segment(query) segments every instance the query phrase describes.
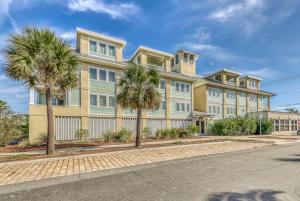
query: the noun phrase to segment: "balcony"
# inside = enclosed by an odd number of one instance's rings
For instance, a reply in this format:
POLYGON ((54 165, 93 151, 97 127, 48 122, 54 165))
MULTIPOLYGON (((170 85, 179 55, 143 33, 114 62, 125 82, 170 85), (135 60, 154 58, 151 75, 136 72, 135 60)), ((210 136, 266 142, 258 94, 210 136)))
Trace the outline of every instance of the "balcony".
POLYGON ((147 67, 161 71, 165 71, 165 66, 164 68, 163 64, 158 64, 147 62, 147 67))

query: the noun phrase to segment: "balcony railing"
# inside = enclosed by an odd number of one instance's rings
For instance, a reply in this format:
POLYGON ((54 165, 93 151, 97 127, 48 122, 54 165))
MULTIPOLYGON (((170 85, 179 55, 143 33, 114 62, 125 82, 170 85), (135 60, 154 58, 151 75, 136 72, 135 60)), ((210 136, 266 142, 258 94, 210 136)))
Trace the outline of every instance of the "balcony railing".
POLYGON ((162 65, 151 63, 148 62, 147 65, 150 69, 151 68, 163 71, 165 70, 165 67, 162 65))

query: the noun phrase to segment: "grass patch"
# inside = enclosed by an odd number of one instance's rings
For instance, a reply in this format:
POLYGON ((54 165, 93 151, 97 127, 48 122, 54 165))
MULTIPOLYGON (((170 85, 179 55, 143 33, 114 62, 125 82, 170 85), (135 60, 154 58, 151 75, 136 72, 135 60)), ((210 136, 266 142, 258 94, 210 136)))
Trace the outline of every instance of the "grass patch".
POLYGON ((31 155, 25 154, 18 154, 16 155, 8 157, 11 159, 23 159, 24 157, 24 159, 29 157, 31 155))

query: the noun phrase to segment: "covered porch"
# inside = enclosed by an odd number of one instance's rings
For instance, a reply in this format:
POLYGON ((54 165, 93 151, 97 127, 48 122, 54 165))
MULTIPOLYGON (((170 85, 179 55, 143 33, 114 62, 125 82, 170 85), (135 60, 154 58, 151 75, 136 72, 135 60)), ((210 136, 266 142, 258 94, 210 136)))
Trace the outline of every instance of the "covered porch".
POLYGON ((194 124, 199 127, 199 135, 206 135, 207 133, 208 124, 212 119, 214 116, 215 115, 204 112, 197 111, 193 111, 192 113, 193 123, 194 124))

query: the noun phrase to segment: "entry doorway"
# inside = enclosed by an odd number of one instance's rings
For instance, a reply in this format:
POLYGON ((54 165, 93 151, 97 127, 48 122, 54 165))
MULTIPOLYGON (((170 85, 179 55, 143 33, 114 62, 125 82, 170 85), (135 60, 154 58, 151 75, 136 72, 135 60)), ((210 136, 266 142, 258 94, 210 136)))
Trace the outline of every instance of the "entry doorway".
POLYGON ((205 121, 201 121, 200 132, 200 134, 204 134, 205 132, 205 121))

